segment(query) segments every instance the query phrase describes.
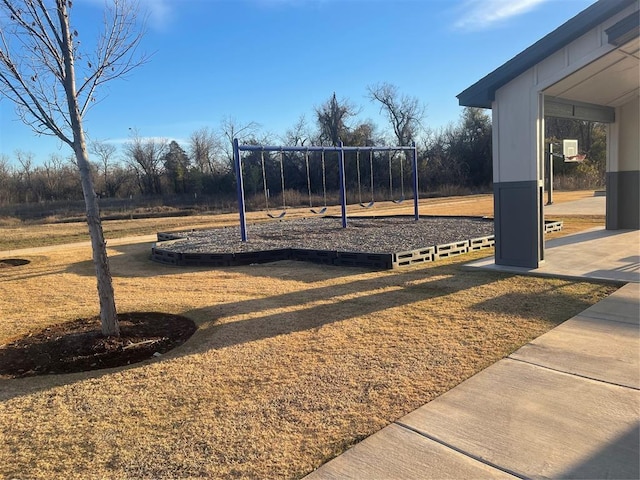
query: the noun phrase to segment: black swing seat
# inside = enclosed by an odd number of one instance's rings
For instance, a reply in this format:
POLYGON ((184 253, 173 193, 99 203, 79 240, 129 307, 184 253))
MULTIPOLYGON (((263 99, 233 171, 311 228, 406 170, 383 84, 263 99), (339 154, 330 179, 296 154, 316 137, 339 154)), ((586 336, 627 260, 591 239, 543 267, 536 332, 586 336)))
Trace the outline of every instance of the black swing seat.
POLYGON ((319 210, 314 209, 310 209, 311 212, 317 215, 319 215, 323 214, 327 211, 327 207, 324 207, 319 210))
POLYGON ((370 208, 374 206, 375 202, 373 200, 366 204, 364 203, 359 203, 359 205, 363 208, 370 208))
POLYGON ((285 216, 287 212, 285 211, 280 212, 282 213, 277 214, 273 214, 269 212, 267 212, 267 214, 270 218, 277 219, 281 218, 285 216))
POLYGON ((393 203, 398 204, 403 203, 405 199, 403 198, 405 197, 401 197, 401 198, 396 200, 392 200, 393 203))

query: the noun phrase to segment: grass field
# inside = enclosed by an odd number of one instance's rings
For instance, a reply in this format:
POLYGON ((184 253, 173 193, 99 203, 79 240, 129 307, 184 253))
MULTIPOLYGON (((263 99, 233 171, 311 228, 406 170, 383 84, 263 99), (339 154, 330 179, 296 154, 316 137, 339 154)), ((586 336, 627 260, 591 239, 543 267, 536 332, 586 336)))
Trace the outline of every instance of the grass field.
MULTIPOLYGON (((612 292, 613 286, 463 270, 460 265, 492 252, 488 251, 395 271, 374 272, 293 262, 215 269, 169 267, 148 262, 149 244, 125 239, 108 243, 117 301, 120 311, 161 311, 189 316, 200 328, 186 344, 161 357, 125 368, 0 381, 0 478, 300 478, 356 442, 435 397, 612 292)), ((89 247, 83 244, 20 252, 31 264, 0 270, 0 343, 59 322, 96 314, 97 300, 89 247)), ((108 239, 163 230, 237 222, 233 216, 115 224, 108 226, 108 239)), ((0 233, 15 240, 6 250, 49 243, 37 238, 47 231, 62 238, 76 238, 71 225, 0 228, 0 233)), ((492 199, 483 197, 427 201, 423 213, 486 215, 492 210, 492 199)), ((584 228, 599 220, 590 218, 564 219, 568 231, 584 228)))

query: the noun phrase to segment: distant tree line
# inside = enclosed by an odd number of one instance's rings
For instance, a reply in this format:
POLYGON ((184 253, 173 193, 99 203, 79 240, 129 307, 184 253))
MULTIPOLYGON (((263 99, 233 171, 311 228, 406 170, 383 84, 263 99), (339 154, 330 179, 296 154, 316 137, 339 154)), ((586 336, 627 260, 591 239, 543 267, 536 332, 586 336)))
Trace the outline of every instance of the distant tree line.
MULTIPOLYGON (((395 86, 384 83, 368 87, 369 99, 378 103, 389 122, 384 131, 370 121, 358 121, 359 109, 347 100, 339 100, 334 93, 324 104, 315 108, 313 122, 309 124, 303 116, 282 136, 262 133, 257 123, 240 124, 230 118, 224 119, 218 128, 202 128, 193 132, 184 145, 169 139, 145 138, 133 129, 128 141, 119 148, 108 142, 92 141, 89 146, 96 189, 101 199, 162 198, 180 198, 190 201, 234 201, 236 182, 233 166, 232 141, 236 137, 245 145, 336 146, 340 141, 349 146, 384 146, 417 144, 420 194, 450 193, 489 190, 492 181, 491 124, 489 115, 482 109, 465 108, 457 122, 437 131, 429 131, 424 125, 426 107, 415 98, 400 94, 395 86)), ((283 176, 288 202, 306 203, 311 189, 314 203, 322 202, 326 190, 335 198, 338 182, 338 168, 334 154, 326 154, 323 168, 320 154, 262 154, 254 152, 243 154, 243 174, 247 198, 254 197, 254 208, 263 208, 265 187, 275 206, 280 200, 283 176)), ((12 157, 0 156, 0 206, 15 204, 81 200, 80 177, 72 159, 53 154, 43 164, 35 165, 33 153, 17 150, 12 157)), ((403 155, 388 156, 377 154, 371 159, 363 151, 358 159, 353 152, 346 157, 346 179, 351 201, 370 200, 372 182, 377 200, 396 198, 411 190, 411 164, 403 155)), ((606 138, 603 126, 594 123, 547 119, 547 136, 551 142, 564 138, 578 138, 581 151, 587 153, 588 160, 580 164, 556 164, 556 178, 565 174, 586 178, 591 184, 603 185, 606 138)))
MULTIPOLYGON (((120 198, 166 196, 235 198, 235 180, 233 167, 232 140, 237 137, 243 144, 258 144, 308 146, 336 146, 341 140, 345 145, 360 146, 408 145, 416 141, 418 150, 421 190, 435 190, 448 184, 471 188, 489 187, 491 180, 491 129, 489 117, 479 109, 465 109, 459 123, 435 132, 429 132, 424 126, 426 107, 415 98, 400 94, 395 86, 384 83, 368 87, 369 98, 378 104, 390 123, 386 134, 371 122, 358 120, 359 109, 347 100, 339 100, 334 93, 325 103, 314 109, 314 121, 309 124, 303 116, 282 136, 262 133, 257 123, 240 124, 230 118, 224 119, 217 129, 205 128, 194 131, 184 145, 169 139, 145 138, 133 129, 128 142, 119 148, 108 142, 94 141, 89 144, 96 188, 100 198, 120 198)), ((43 164, 35 165, 33 153, 16 151, 13 158, 0 155, 0 205, 80 199, 79 179, 72 160, 53 154, 43 164)), ((310 156, 308 172, 304 156, 289 155, 283 158, 285 189, 305 193, 310 185, 315 193, 323 190, 322 184, 331 191, 337 184, 337 163, 327 155, 324 174, 318 156, 310 156)), ((263 160, 259 155, 244 155, 243 159, 245 184, 248 194, 260 194, 264 188, 263 171, 266 175, 269 194, 278 195, 281 189, 280 159, 274 154, 263 160)), ((377 189, 389 184, 388 159, 377 155, 374 162, 374 182, 377 189)), ((362 156, 360 181, 370 186, 370 161, 362 156)), ((349 186, 356 188, 355 159, 347 158, 349 186)), ((401 159, 393 157, 392 162, 392 178, 398 186, 403 180, 399 175, 401 159)), ((411 167, 405 158, 402 165, 404 176, 409 181, 411 167)))

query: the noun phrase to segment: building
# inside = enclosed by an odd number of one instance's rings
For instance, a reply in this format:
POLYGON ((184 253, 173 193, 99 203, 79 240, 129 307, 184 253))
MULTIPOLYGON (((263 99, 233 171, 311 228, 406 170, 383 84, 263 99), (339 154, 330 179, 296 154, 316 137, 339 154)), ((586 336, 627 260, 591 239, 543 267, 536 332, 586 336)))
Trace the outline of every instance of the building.
POLYGON ((548 116, 603 122, 607 124, 607 152, 606 229, 640 229, 640 40, 639 36, 640 4, 639 0, 600 0, 468 88, 458 95, 460 105, 492 109, 493 128, 493 175, 496 249, 495 264, 535 268, 544 260, 544 173, 545 163, 544 118, 548 116))

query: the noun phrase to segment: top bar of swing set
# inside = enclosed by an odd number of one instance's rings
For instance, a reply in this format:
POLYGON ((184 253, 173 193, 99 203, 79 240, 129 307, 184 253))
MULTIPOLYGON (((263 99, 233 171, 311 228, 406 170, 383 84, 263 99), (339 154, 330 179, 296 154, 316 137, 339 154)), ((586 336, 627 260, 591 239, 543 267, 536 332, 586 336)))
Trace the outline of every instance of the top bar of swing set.
POLYGON ((239 151, 263 151, 292 152, 308 152, 316 151, 320 152, 343 151, 385 151, 411 151, 417 148, 414 146, 388 146, 386 147, 378 146, 310 146, 306 147, 302 146, 283 146, 249 145, 238 145, 239 151))
POLYGON ((341 141, 339 146, 311 146, 307 147, 295 146, 240 145, 238 139, 233 138, 234 168, 236 176, 237 194, 240 220, 241 238, 243 242, 247 242, 246 211, 245 207, 244 190, 240 151, 262 151, 295 152, 315 151, 326 152, 334 151, 339 153, 338 158, 340 189, 341 217, 343 228, 347 228, 345 166, 344 151, 413 151, 413 157, 412 165, 413 175, 414 211, 415 222, 419 220, 418 178, 417 163, 417 151, 415 143, 411 146, 376 147, 372 146, 344 146, 341 141))

